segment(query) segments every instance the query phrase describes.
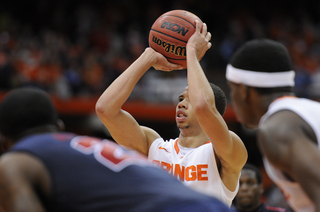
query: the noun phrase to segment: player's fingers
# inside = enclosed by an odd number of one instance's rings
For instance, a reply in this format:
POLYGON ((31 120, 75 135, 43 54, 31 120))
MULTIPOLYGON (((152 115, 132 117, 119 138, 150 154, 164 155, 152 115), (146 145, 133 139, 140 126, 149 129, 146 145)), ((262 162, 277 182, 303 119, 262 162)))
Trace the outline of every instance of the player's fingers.
POLYGON ((179 70, 183 68, 173 68, 175 69, 169 68, 163 68, 160 70, 168 72, 176 70, 179 70))
POLYGON ((202 25, 202 35, 206 36, 207 32, 207 26, 204 22, 202 25))
POLYGON ((212 45, 212 43, 210 41, 207 45, 208 49, 210 49, 212 45))
POLYGON ((209 31, 206 35, 205 39, 208 41, 212 40, 211 39, 211 33, 209 31))
POLYGON ((183 69, 183 66, 177 64, 171 63, 169 62, 166 66, 166 68, 165 66, 166 71, 179 70, 183 69))
POLYGON ((197 20, 195 20, 196 24, 196 32, 202 33, 201 32, 201 25, 199 21, 197 20))

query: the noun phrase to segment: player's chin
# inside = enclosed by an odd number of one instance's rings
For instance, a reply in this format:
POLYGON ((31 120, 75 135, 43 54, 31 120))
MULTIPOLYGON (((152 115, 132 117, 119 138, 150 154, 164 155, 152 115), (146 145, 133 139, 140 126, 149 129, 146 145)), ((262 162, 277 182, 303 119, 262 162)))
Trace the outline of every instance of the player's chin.
POLYGON ((248 195, 244 196, 238 196, 238 198, 236 200, 237 204, 238 204, 245 207, 251 206, 253 202, 253 197, 251 196, 247 196, 248 195))
POLYGON ((180 129, 188 129, 189 128, 189 124, 183 123, 177 123, 177 127, 180 129))

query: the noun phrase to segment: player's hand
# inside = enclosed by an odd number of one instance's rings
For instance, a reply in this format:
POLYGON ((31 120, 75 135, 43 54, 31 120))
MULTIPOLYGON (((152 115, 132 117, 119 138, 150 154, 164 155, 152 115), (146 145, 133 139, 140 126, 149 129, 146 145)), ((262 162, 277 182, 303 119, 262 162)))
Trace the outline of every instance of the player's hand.
POLYGON ((153 60, 152 58, 153 63, 152 65, 156 70, 169 71, 184 69, 183 68, 182 66, 177 64, 171 63, 161 54, 152 49, 152 48, 149 47, 145 50, 148 51, 152 54, 152 56, 153 60))
POLYGON ((207 31, 207 26, 204 22, 201 26, 200 21, 196 20, 196 30, 194 34, 189 38, 187 45, 187 53, 189 49, 190 50, 194 50, 199 60, 203 57, 207 50, 211 48, 212 45, 210 41, 211 39, 211 33, 207 31))

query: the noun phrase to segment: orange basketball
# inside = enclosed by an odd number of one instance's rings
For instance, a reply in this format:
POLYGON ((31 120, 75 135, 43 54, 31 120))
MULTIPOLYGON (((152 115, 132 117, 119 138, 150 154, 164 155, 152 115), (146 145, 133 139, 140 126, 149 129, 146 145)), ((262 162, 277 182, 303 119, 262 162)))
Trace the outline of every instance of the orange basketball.
POLYGON ((149 35, 149 46, 166 57, 168 61, 181 65, 185 68, 187 67, 186 60, 186 45, 188 41, 191 36, 195 31, 196 27, 195 20, 199 20, 201 24, 203 23, 199 17, 190 12, 183 10, 172 10, 161 15, 154 23, 151 28, 149 35))

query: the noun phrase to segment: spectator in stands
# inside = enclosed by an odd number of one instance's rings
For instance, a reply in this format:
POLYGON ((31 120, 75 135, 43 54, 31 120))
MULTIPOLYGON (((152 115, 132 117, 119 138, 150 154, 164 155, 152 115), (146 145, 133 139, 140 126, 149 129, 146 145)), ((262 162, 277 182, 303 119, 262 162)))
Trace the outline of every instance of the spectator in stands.
POLYGON ((233 204, 233 208, 234 212, 287 212, 288 210, 284 208, 278 207, 273 207, 266 204, 261 201, 261 197, 264 191, 262 181, 262 175, 259 169, 255 166, 251 164, 247 163, 243 168, 241 172, 240 183, 239 191, 234 200, 233 204))

